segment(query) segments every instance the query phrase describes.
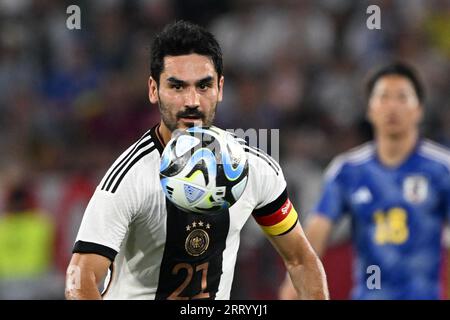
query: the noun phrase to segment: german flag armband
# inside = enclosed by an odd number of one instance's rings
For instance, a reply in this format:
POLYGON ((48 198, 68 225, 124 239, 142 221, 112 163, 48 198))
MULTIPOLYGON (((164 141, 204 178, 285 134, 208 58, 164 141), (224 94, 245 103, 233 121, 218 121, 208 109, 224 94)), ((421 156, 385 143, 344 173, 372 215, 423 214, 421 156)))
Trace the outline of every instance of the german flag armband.
POLYGON ((262 228, 265 233, 272 236, 278 236, 287 233, 296 226, 298 215, 287 195, 287 190, 285 190, 276 200, 261 208, 254 210, 252 214, 256 221, 262 228))

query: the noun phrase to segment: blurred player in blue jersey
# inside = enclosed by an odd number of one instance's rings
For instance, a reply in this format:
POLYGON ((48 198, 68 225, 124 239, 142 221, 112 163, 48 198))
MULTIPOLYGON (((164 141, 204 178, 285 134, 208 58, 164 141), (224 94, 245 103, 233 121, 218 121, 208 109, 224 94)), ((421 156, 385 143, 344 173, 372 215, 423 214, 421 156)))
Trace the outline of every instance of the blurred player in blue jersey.
MULTIPOLYGON (((424 90, 414 71, 409 66, 397 63, 380 68, 368 81, 368 104, 367 117, 374 129, 374 140, 336 157, 327 169, 322 193, 306 229, 307 236, 318 254, 322 255, 326 249, 327 240, 334 223, 347 213, 352 216, 352 238, 355 254, 352 299, 440 299, 440 265, 443 259, 441 252, 441 239, 443 227, 450 214, 450 151, 420 136, 419 124, 423 117, 424 90), (379 276, 379 283, 373 283, 371 276, 379 276)), ((287 279, 280 289, 280 297, 286 299, 295 296, 287 279)))

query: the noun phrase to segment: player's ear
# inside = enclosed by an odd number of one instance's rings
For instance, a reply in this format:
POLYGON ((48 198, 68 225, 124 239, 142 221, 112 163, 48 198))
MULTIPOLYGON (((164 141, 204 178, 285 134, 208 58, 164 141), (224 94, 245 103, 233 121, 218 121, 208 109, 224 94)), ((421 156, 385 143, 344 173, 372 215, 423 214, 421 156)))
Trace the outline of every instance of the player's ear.
POLYGON ((155 79, 152 79, 154 78, 150 76, 148 81, 149 99, 152 104, 156 104, 158 101, 158 85, 155 79))
POLYGON ((218 83, 219 90, 218 95, 218 101, 221 102, 223 97, 223 90, 224 80, 224 76, 222 75, 219 80, 218 83))

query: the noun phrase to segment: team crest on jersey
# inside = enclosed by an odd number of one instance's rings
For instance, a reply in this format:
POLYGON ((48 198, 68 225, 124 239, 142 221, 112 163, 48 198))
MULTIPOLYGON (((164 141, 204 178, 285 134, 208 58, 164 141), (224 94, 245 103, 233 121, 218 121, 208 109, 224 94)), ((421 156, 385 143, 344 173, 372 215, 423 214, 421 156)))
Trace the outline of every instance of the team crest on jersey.
POLYGON ((202 254, 207 250, 209 245, 210 239, 209 235, 207 231, 211 228, 211 225, 202 221, 197 221, 199 222, 194 221, 194 222, 186 226, 186 231, 189 232, 188 236, 186 237, 185 244, 185 248, 187 253, 192 256, 198 256, 202 254))
POLYGON ((428 192, 428 181, 426 177, 419 175, 414 176, 410 176, 405 179, 403 183, 403 195, 405 199, 410 202, 415 204, 423 202, 427 198, 428 192))

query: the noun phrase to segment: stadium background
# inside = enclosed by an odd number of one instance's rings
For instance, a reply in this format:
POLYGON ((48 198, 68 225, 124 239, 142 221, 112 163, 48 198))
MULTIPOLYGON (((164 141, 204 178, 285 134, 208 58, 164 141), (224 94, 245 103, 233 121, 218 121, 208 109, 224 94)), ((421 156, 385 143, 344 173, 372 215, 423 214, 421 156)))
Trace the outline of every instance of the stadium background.
MULTIPOLYGON (((364 118, 365 104, 362 84, 367 71, 380 63, 396 58, 415 64, 425 81, 428 96, 423 131, 426 136, 450 147, 450 0, 361 1, 341 0, 298 1, 294 0, 148 0, 98 0, 92 1, 0 0, 0 299, 63 299, 64 274, 76 232, 89 197, 105 170, 124 149, 158 120, 158 110, 148 102, 146 85, 149 74, 148 48, 152 35, 173 19, 186 19, 206 26, 216 35, 223 48, 226 80, 224 102, 219 105, 216 124, 225 128, 280 128, 280 160, 289 184, 293 201, 304 220, 320 189, 322 171, 334 155, 369 139, 370 130, 364 118), (81 30, 68 30, 66 8, 73 3, 81 7, 81 30), (381 7, 381 30, 368 30, 366 8, 373 3, 381 7)), ((250 222, 244 229, 232 295, 235 299, 274 299, 284 271, 281 261, 254 223, 250 222)), ((347 298, 350 281, 350 251, 345 220, 333 237, 334 248, 324 257, 333 298, 347 298)))

